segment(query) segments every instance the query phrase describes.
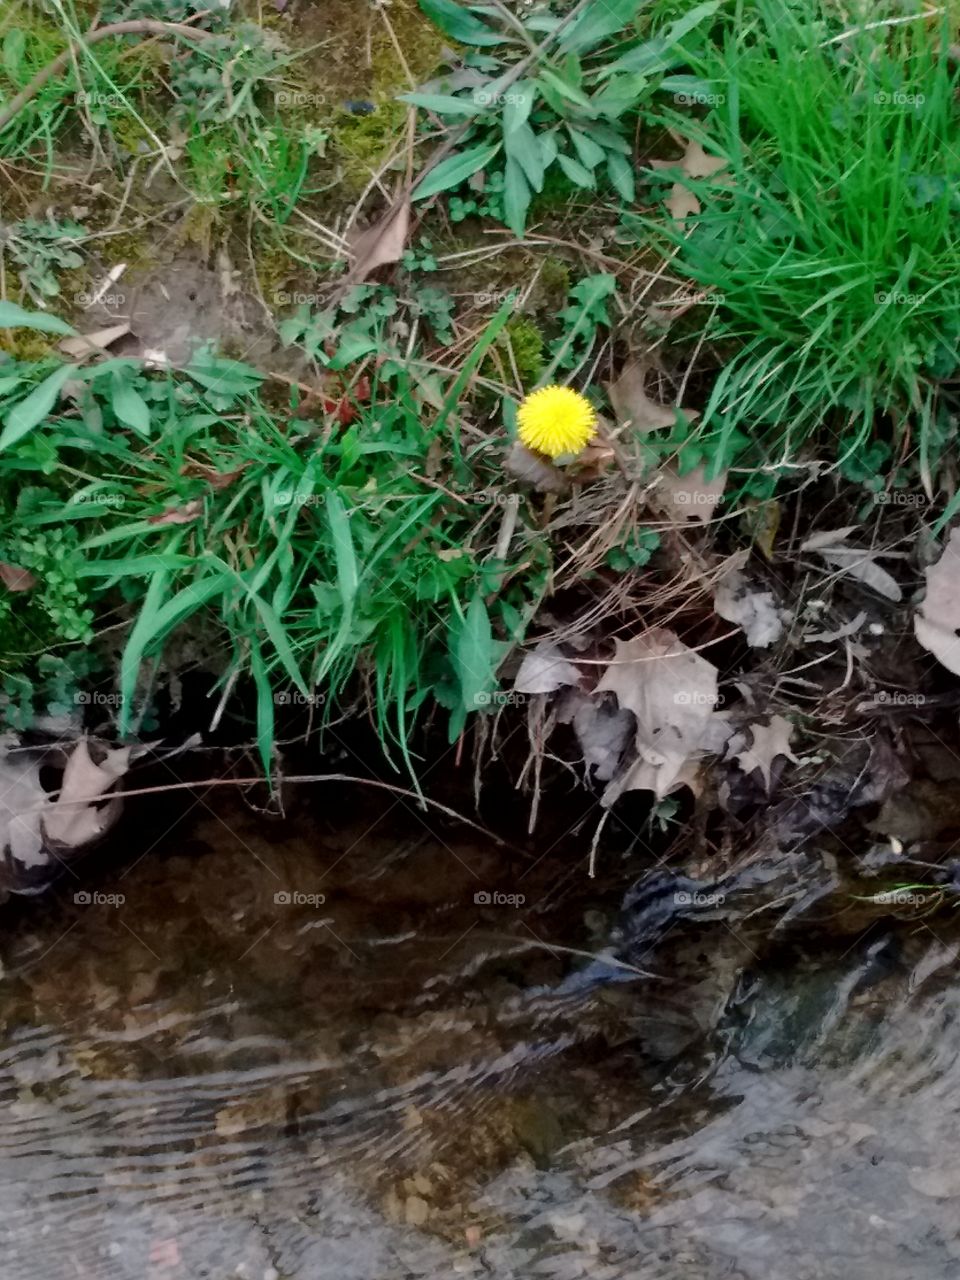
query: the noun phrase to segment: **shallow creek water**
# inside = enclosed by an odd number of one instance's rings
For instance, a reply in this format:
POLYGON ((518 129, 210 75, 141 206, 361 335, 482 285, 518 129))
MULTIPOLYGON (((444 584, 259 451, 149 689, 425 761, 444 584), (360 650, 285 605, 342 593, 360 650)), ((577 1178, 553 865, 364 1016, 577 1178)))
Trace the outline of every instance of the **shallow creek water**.
POLYGON ((612 920, 607 899, 559 854, 518 866, 502 850, 410 828, 385 836, 374 820, 337 830, 333 822, 304 823, 294 835, 230 810, 177 830, 144 856, 101 865, 88 902, 74 902, 75 881, 8 914, 0 947, 5 973, 0 989, 0 1239, 2 1280, 123 1280, 245 1277, 249 1280, 396 1280, 466 1276, 672 1280, 960 1277, 960 998, 950 914, 839 936, 834 946, 793 940, 759 959, 751 940, 719 921, 664 941, 644 962, 659 976, 585 985, 570 979, 589 962, 560 948, 596 950, 612 920), (498 891, 526 902, 475 900, 498 891))

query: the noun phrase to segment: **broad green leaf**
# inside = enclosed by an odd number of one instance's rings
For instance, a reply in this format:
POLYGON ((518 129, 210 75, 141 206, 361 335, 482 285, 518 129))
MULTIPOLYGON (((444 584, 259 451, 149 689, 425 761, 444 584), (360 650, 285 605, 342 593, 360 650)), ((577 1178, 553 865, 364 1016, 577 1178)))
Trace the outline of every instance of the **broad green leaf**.
POLYGON ((48 417, 58 399, 62 387, 74 372, 73 365, 63 365, 51 374, 26 397, 7 412, 4 419, 4 428, 0 436, 0 452, 11 446, 48 417))
POLYGON ((115 383, 111 388, 111 407, 121 423, 145 437, 149 436, 150 424, 150 411, 145 399, 128 383, 115 383))
POLYGON ((605 159, 605 152, 603 148, 581 131, 567 125, 567 130, 581 163, 587 168, 592 170, 605 159))
POLYGON ((611 77, 602 89, 594 93, 591 100, 594 110, 610 119, 617 119, 636 105, 650 84, 646 77, 635 73, 626 73, 611 77))
POLYGON ((518 164, 532 187, 539 192, 543 189, 545 167, 539 141, 529 124, 524 123, 505 138, 505 147, 508 159, 508 168, 510 159, 518 164))
POLYGON ((561 153, 557 158, 561 168, 567 177, 578 186, 587 189, 596 189, 596 180, 594 174, 573 158, 561 153))
POLYGON ((635 198, 635 178, 633 168, 628 159, 619 153, 613 152, 608 152, 606 158, 607 170, 611 183, 625 202, 632 203, 635 198))
POLYGON ((590 99, 578 88, 564 79, 550 68, 544 67, 540 72, 538 79, 538 84, 549 87, 557 94, 571 102, 589 111, 591 107, 590 99))
POLYGON ((535 97, 535 88, 532 82, 524 79, 504 95, 503 116, 503 132, 506 137, 527 122, 533 106, 535 97))
POLYGON ((531 199, 531 191, 523 170, 517 160, 508 155, 505 171, 504 196, 504 211, 506 223, 518 238, 522 238, 526 228, 526 216, 531 199))
POLYGON ((503 37, 492 30, 461 5, 451 0, 419 0, 420 8, 429 19, 443 32, 461 43, 479 46, 490 46, 503 43, 503 37))
POLYGON ((27 328, 36 331, 68 336, 77 334, 75 330, 63 320, 58 317, 44 313, 32 312, 27 310, 15 303, 7 301, 0 301, 0 328, 27 328))
POLYGON ((450 156, 438 164, 435 169, 427 173, 413 193, 413 198, 419 200, 458 186, 486 166, 501 150, 500 142, 494 144, 480 145, 450 156))
POLYGON ((582 51, 588 50, 602 41, 623 31, 635 19, 643 0, 593 0, 573 23, 560 41, 560 49, 582 51))
POLYGON ((495 682, 495 671, 498 655, 494 643, 489 616, 482 596, 477 593, 471 601, 460 628, 453 657, 460 685, 463 708, 468 712, 479 709, 488 704, 490 691, 495 682))
POLYGON ((474 116, 489 109, 489 103, 477 102, 469 98, 459 98, 452 95, 425 93, 410 93, 400 95, 399 100, 442 115, 465 116, 474 116))

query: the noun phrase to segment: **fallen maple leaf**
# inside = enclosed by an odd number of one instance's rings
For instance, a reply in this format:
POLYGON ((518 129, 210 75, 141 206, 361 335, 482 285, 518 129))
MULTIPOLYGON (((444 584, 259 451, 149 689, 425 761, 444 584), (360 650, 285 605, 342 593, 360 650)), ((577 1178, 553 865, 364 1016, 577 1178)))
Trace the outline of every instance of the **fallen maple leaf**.
POLYGON ((664 202, 666 208, 677 222, 683 222, 687 217, 699 215, 701 211, 701 206, 700 202, 694 193, 682 183, 677 182, 673 184, 668 197, 664 202))
POLYGON ((751 745, 734 754, 733 758, 746 775, 758 769, 763 777, 765 791, 770 791, 772 763, 780 755, 795 763, 799 762, 789 746, 794 727, 781 715, 772 715, 768 725, 757 722, 748 726, 752 739, 751 745))
POLYGON ((960 675, 960 572, 960 529, 953 529, 940 559, 926 570, 927 591, 923 603, 914 618, 915 635, 919 643, 937 658, 940 663, 953 673, 960 675))
POLYGON ((699 417, 699 411, 676 408, 656 402, 647 395, 645 389, 648 373, 646 366, 641 361, 633 360, 625 366, 617 380, 608 387, 610 401, 621 425, 630 425, 643 436, 656 429, 674 427, 678 413, 691 424, 699 417))
POLYGON ((409 228, 411 207, 407 195, 398 200, 370 227, 351 236, 349 248, 353 263, 350 273, 350 279, 359 283, 380 266, 394 263, 400 260, 405 250, 409 228))
POLYGON ((727 166, 728 162, 724 157, 709 155, 700 143, 693 140, 686 140, 680 135, 673 135, 680 142, 685 142, 684 155, 678 160, 666 160, 654 159, 650 161, 650 167, 659 170, 680 169, 687 177, 698 179, 713 177, 727 166))
POLYGON ((685 783, 684 768, 707 750, 715 750, 729 731, 717 712, 717 668, 683 643, 674 633, 662 627, 630 640, 616 642, 616 656, 597 684, 597 692, 615 692, 620 707, 633 711, 637 722, 636 746, 638 757, 625 776, 611 784, 602 801, 607 806, 626 789, 651 789, 659 799, 685 783), (713 721, 721 720, 723 733, 718 735, 713 721))
POLYGON ((24 568, 5 562, 0 562, 0 581, 10 592, 22 592, 30 590, 37 585, 37 579, 32 572, 24 568))

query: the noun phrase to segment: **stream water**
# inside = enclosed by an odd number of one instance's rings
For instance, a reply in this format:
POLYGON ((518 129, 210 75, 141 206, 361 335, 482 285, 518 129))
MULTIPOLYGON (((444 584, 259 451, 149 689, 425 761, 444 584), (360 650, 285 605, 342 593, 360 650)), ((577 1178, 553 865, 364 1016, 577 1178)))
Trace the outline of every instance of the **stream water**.
POLYGON ((609 900, 559 853, 517 866, 502 850, 415 828, 384 836, 374 820, 345 827, 318 820, 279 830, 236 811, 221 811, 99 871, 11 912, 3 928, 0 997, 0 1239, 2 1280, 200 1280, 400 1280, 464 1276, 674 1280, 943 1279, 960 1275, 960 999, 951 913, 839 932, 835 940, 785 938, 772 953, 723 919, 675 931, 644 959, 655 979, 618 971, 616 982, 577 983, 589 961, 562 948, 596 952, 612 925, 609 900))

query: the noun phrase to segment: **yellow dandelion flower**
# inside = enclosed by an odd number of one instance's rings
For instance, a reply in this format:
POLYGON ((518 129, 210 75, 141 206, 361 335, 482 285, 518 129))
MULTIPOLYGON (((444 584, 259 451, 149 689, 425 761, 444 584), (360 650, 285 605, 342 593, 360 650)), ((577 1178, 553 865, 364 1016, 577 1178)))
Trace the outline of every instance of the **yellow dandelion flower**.
POLYGON ((524 399, 518 409, 518 433, 520 441, 529 449, 552 458, 581 452, 595 434, 597 416, 590 402, 580 393, 570 388, 553 385, 536 390, 524 399))

